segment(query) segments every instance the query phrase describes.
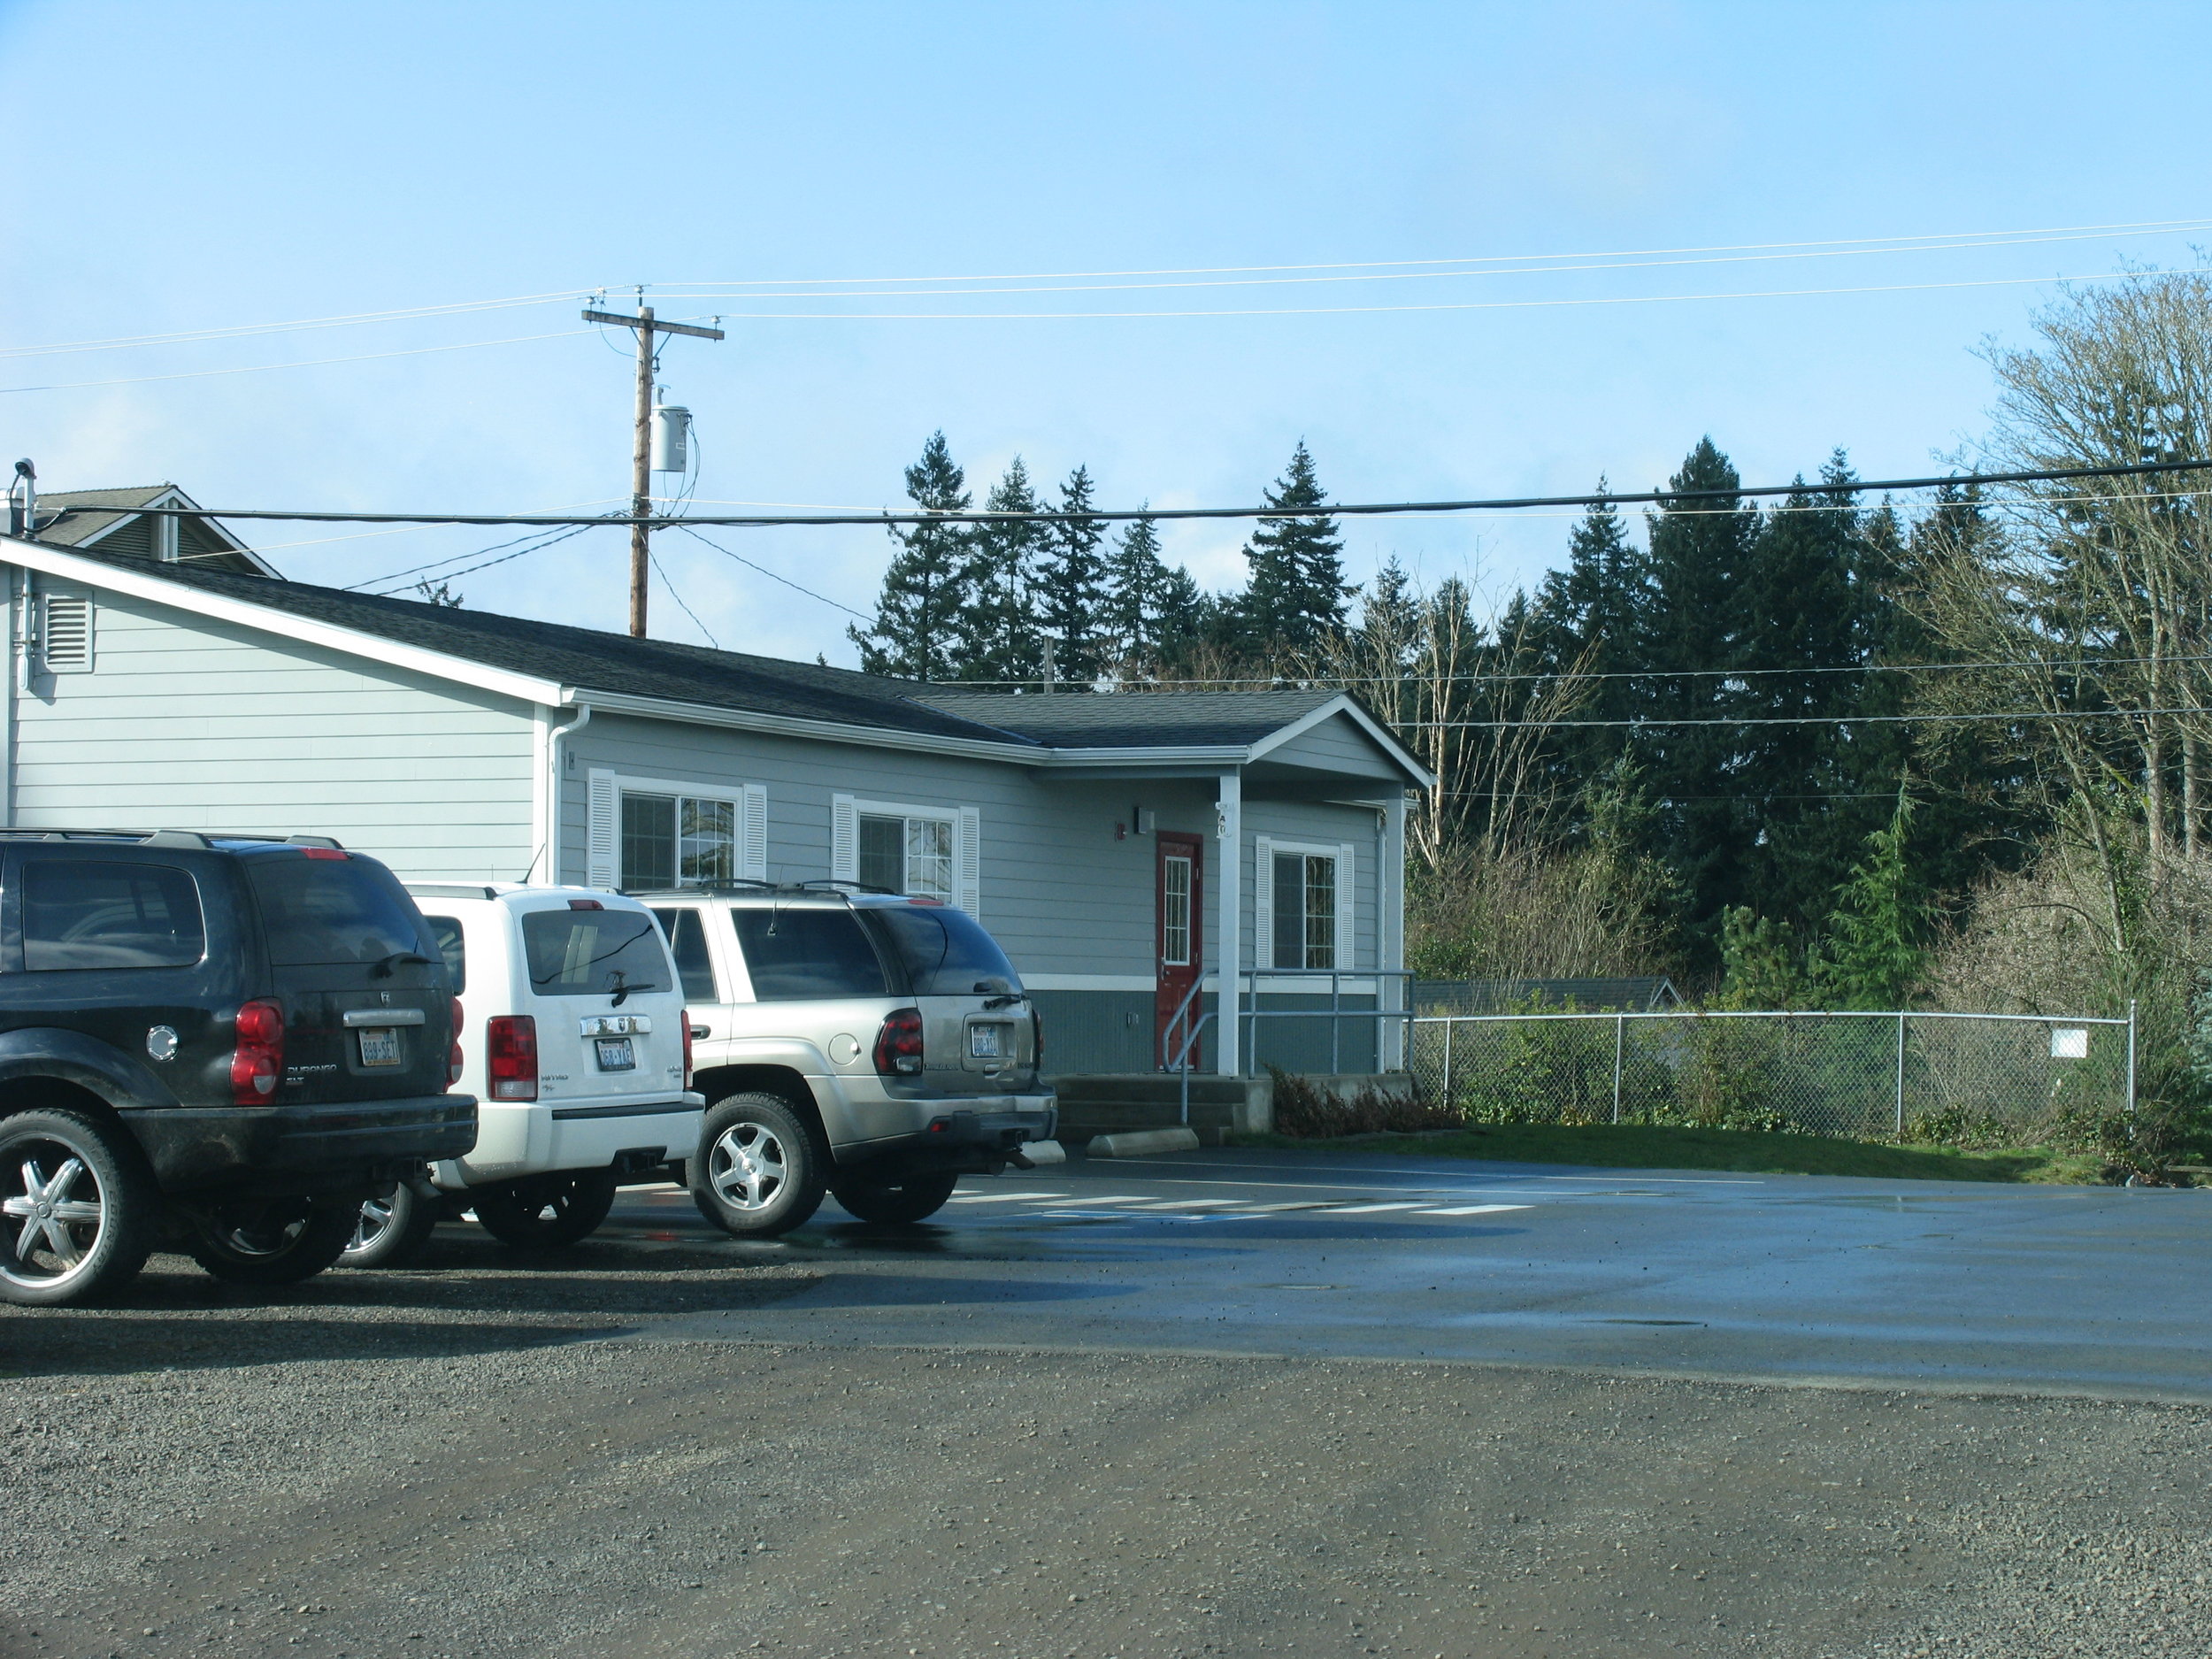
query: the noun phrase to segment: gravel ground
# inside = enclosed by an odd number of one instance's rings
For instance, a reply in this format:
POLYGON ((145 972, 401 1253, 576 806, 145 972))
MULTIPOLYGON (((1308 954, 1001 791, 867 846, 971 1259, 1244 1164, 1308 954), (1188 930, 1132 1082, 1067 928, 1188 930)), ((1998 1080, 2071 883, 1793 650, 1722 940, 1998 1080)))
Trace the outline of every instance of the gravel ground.
POLYGON ((752 1308, 810 1280, 798 1270, 730 1268, 716 1253, 595 1244, 541 1269, 506 1252, 443 1243, 443 1273, 333 1274, 275 1301, 245 1299, 163 1259, 129 1306, 97 1313, 0 1313, 0 1511, 13 1522, 0 1590, 0 1653, 49 1659, 183 1654, 691 1655, 769 1651, 812 1655, 2188 1655, 2212 1647, 2207 1410, 2200 1407, 1805 1388, 1390 1363, 662 1341, 652 1328, 666 1314, 752 1308))

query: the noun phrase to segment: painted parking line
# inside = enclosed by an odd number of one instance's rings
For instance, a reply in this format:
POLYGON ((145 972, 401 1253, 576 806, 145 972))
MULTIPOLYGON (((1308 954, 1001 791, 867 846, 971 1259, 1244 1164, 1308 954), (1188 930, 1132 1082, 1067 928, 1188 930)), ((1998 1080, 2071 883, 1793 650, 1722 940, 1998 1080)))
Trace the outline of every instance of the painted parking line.
POLYGON ((1488 1203, 1457 1207, 1433 1207, 1425 1209, 1420 1213, 1446 1216, 1462 1216, 1527 1210, 1534 1206, 1524 1204, 1488 1203))
POLYGON ((949 1202, 955 1203, 981 1204, 1028 1201, 1064 1199, 1072 1195, 1065 1193, 1042 1192, 962 1194, 956 1195, 949 1202))
POLYGON ((1379 1202, 1356 1205, 1341 1205, 1330 1208, 1329 1214, 1362 1214, 1396 1210, 1419 1210, 1425 1207, 1418 1201, 1379 1202))
POLYGON ((1202 1199, 1161 1200, 1148 1204, 1148 1208, 1156 1210, 1244 1208, 1250 1201, 1219 1198, 1200 1198, 1202 1199))

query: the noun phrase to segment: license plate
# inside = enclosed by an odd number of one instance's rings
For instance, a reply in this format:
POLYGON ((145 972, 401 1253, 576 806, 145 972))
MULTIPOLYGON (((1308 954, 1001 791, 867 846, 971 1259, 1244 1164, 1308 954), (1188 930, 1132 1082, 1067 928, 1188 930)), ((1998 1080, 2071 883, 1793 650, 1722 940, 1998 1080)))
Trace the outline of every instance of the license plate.
POLYGON ((597 1062, 600 1071, 633 1071, 636 1064, 633 1040, 626 1037, 618 1039, 601 1039, 596 1041, 597 1062))
POLYGON ((368 1028, 358 1033, 362 1064, 366 1067, 397 1066, 403 1064, 399 1032, 395 1028, 368 1028))
POLYGON ((998 1025, 978 1025, 970 1027, 970 1050, 972 1057, 998 1058, 1002 1055, 1002 1034, 1007 1028, 998 1025))

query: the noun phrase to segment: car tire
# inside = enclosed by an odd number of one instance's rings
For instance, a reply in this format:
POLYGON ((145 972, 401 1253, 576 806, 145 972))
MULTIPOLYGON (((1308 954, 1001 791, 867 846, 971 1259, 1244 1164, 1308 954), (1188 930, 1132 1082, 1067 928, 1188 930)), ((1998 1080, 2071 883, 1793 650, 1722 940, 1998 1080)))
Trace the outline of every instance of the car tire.
POLYGON ((727 1233, 741 1238, 774 1237, 800 1226, 814 1215, 826 1192, 826 1151, 791 1105, 780 1097, 762 1092, 733 1095, 713 1105, 703 1117, 698 1154, 687 1161, 688 1184, 700 1213, 727 1233))
POLYGON ((522 1248, 556 1248, 575 1244, 597 1229, 610 1212, 617 1190, 617 1179, 611 1168, 550 1172, 471 1189, 470 1197, 478 1220, 492 1236, 511 1246, 522 1248))
POLYGON ((128 1133, 73 1110, 57 1109, 22 1111, 0 1120, 0 1300, 24 1306, 78 1305, 120 1287, 139 1272, 157 1240, 161 1201, 154 1179, 128 1133))
POLYGON ((912 1225, 923 1221, 943 1207, 954 1192, 959 1178, 958 1173, 940 1171, 900 1177, 841 1180, 832 1187, 832 1195, 852 1216, 862 1222, 879 1225, 912 1225))
POLYGON ((194 1260, 212 1277, 234 1284, 271 1287, 303 1282, 337 1263, 353 1236, 359 1217, 359 1204, 302 1196, 273 1199, 242 1199, 186 1210, 187 1247, 194 1260))
POLYGON ((379 1187, 360 1207, 352 1236, 336 1264, 353 1269, 387 1269, 404 1266, 415 1258, 428 1241, 446 1207, 443 1195, 415 1180, 399 1180, 379 1187))

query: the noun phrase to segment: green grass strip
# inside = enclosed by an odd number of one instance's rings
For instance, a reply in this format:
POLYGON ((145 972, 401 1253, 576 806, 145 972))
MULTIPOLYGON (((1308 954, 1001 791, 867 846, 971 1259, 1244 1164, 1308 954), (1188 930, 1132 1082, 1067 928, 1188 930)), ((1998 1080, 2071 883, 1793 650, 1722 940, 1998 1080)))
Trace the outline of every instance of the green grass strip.
POLYGON ((1970 1181, 2096 1184, 2101 1165, 2093 1155, 2061 1155, 2046 1147, 1980 1150, 1901 1146, 1787 1133, 1627 1125, 1578 1126, 1503 1124, 1417 1135, 1365 1135, 1332 1139, 1306 1139, 1274 1134, 1238 1134, 1235 1145, 1624 1168, 1681 1169, 1970 1181))

